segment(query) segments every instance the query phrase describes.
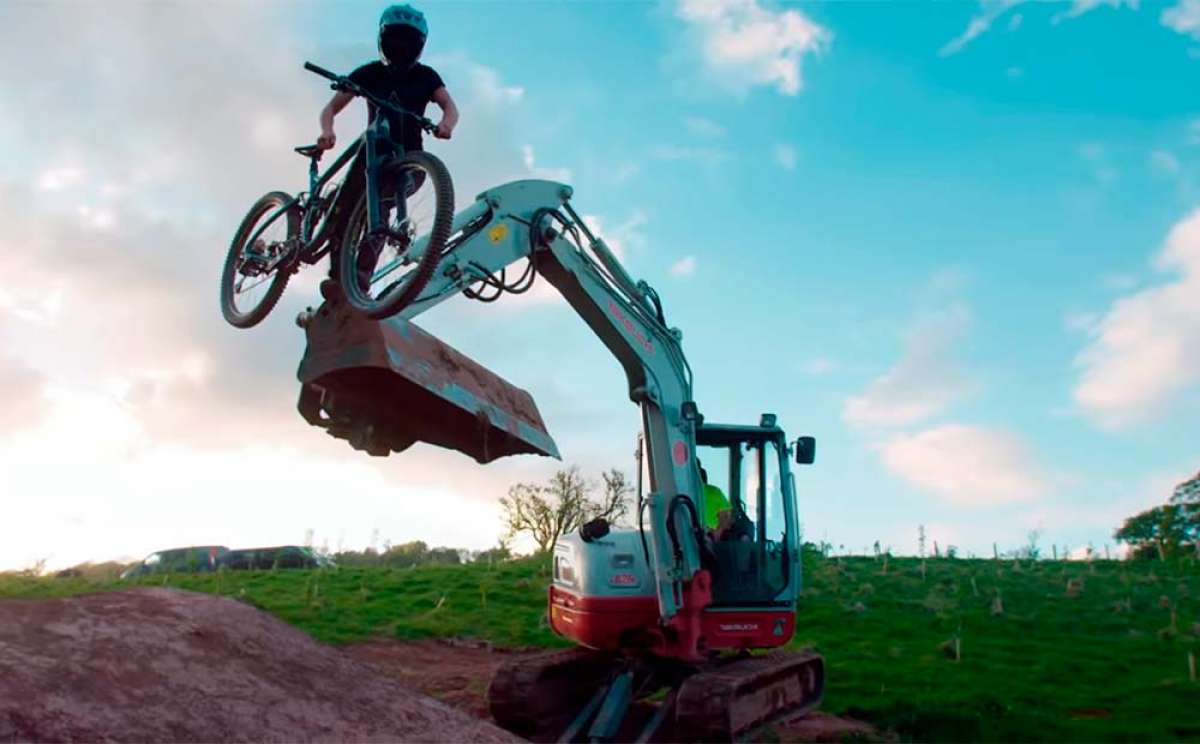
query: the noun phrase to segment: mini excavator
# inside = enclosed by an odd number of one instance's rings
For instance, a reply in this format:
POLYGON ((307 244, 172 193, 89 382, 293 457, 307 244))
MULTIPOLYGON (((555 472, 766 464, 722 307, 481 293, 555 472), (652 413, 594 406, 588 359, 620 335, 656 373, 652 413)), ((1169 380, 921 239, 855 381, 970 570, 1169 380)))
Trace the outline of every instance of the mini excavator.
POLYGON ((572 188, 545 180, 520 180, 488 190, 455 216, 438 266, 423 294, 393 317, 375 322, 355 313, 331 293, 320 307, 300 315, 308 343, 298 374, 302 384, 299 411, 309 423, 375 456, 402 451, 418 441, 455 449, 483 463, 521 452, 559 457, 532 397, 416 326, 411 319, 457 294, 485 301, 528 289, 537 274, 549 281, 615 357, 627 375, 629 397, 641 410, 648 493, 639 492, 635 529, 616 529, 599 519, 560 539, 552 554, 553 578, 548 590, 549 627, 578 647, 515 658, 497 672, 487 693, 491 714, 502 727, 535 740, 588 741, 731 740, 750 736, 770 723, 801 715, 819 704, 824 688, 824 660, 813 652, 781 649, 794 638, 796 605, 801 589, 800 535, 791 463, 811 464, 816 446, 809 436, 790 442, 772 414, 764 413, 756 426, 707 423, 693 398, 693 376, 681 346, 682 332, 668 326, 659 296, 647 283, 632 279, 603 240, 593 234, 571 205, 572 188), (704 525, 706 476, 729 497, 732 519, 719 538, 704 525), (520 278, 508 282, 504 269, 524 258, 529 262, 520 278))

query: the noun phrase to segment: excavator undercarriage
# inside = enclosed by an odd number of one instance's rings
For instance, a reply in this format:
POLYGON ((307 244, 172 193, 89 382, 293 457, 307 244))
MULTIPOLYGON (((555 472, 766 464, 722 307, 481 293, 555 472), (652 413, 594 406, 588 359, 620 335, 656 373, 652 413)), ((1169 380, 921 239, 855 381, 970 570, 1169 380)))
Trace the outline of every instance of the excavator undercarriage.
POLYGON ((499 669, 488 690, 489 709, 497 724, 534 741, 734 741, 751 735, 773 723, 802 716, 821 702, 824 680, 823 659, 815 653, 779 651, 764 655, 737 654, 714 659, 702 664, 692 665, 651 657, 571 648, 514 659, 499 669))

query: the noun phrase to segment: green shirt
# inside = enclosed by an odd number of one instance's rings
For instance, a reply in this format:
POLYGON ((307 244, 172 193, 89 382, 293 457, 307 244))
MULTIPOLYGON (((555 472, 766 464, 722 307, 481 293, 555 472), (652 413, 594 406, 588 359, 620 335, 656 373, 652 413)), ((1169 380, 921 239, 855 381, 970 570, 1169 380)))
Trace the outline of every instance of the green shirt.
POLYGON ((720 512, 731 510, 731 504, 720 488, 710 484, 705 484, 703 493, 704 523, 707 528, 714 529, 718 528, 720 512))

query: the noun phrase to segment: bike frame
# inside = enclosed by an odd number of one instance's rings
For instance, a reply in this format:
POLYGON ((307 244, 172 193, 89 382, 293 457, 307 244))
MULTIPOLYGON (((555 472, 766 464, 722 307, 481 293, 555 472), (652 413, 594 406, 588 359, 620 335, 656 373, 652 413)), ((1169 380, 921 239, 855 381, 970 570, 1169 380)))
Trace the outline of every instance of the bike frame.
MULTIPOLYGON (((325 172, 318 177, 317 158, 310 157, 308 202, 303 201, 304 194, 298 194, 281 206, 245 241, 245 245, 253 245, 267 228, 297 206, 304 212, 301 222, 300 244, 297 250, 287 252, 262 270, 267 274, 295 254, 299 261, 310 264, 316 263, 332 250, 332 241, 327 241, 321 250, 315 249, 324 239, 328 224, 323 224, 316 237, 311 234, 310 210, 321 200, 320 189, 356 155, 360 146, 365 148, 365 179, 368 213, 368 229, 370 236, 388 232, 381 213, 380 174, 384 159, 391 154, 401 158, 406 153, 402 137, 398 140, 392 138, 388 119, 380 109, 387 109, 404 117, 413 117, 422 128, 432 131, 432 122, 393 103, 376 97, 356 86, 347 79, 306 62, 305 68, 331 80, 335 90, 347 90, 365 98, 369 105, 370 120, 363 134, 353 146, 347 148, 325 172)), ((407 191, 409 178, 406 174, 398 185, 395 203, 397 224, 407 219, 407 191)))
MULTIPOLYGON (((308 202, 302 199, 303 195, 297 195, 277 209, 245 242, 251 246, 268 227, 290 210, 298 206, 307 213, 302 219, 298 260, 308 264, 315 264, 332 250, 332 243, 328 242, 321 250, 314 250, 324 239, 328 224, 323 224, 317 235, 312 235, 312 227, 307 212, 318 204, 320 190, 356 156, 359 147, 365 147, 365 181, 368 211, 368 225, 371 235, 386 231, 380 207, 380 173, 383 162, 390 152, 401 158, 406 151, 401 142, 392 139, 388 119, 379 113, 375 104, 370 104, 372 120, 356 144, 348 147, 324 173, 318 176, 317 158, 310 158, 308 202)), ((407 216, 406 203, 407 179, 405 175, 404 182, 397 184, 397 197, 395 201, 396 221, 401 223, 407 216)), ((267 272, 278 265, 278 261, 266 268, 267 272)), ((292 253, 288 252, 278 260, 286 260, 292 253)))
MULTIPOLYGON (((319 233, 313 235, 311 218, 316 207, 329 197, 320 196, 322 188, 334 178, 355 156, 360 145, 356 144, 349 147, 318 177, 317 157, 310 158, 309 175, 309 188, 307 202, 301 205, 305 212, 301 222, 301 237, 302 245, 300 252, 301 259, 307 263, 316 263, 330 251, 328 244, 324 249, 318 251, 314 248, 321 243, 329 226, 328 222, 322 224, 319 233)), ((282 208, 286 210, 299 203, 298 196, 282 208)))

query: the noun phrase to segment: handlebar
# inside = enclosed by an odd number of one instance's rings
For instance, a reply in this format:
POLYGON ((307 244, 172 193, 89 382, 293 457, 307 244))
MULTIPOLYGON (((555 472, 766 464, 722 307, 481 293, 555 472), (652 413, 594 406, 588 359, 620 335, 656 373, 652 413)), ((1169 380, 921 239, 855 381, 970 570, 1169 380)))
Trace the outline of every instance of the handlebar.
POLYGON ((398 115, 411 117, 417 120, 422 129, 432 134, 436 128, 433 121, 427 118, 371 93, 353 82, 347 77, 341 76, 312 63, 305 61, 304 68, 331 81, 331 86, 333 90, 348 92, 367 99, 379 107, 389 110, 398 115))

